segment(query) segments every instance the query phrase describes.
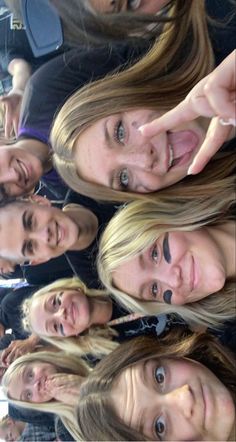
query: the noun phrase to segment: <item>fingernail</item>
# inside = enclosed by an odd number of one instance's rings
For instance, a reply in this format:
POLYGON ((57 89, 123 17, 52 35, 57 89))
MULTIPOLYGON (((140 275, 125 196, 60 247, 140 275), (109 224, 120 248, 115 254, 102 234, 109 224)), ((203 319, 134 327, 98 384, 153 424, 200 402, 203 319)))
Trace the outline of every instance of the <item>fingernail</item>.
POLYGON ((193 166, 191 165, 187 171, 187 175, 191 175, 192 174, 193 166))
POLYGON ((140 126, 138 129, 142 134, 143 132, 144 126, 140 126))
POLYGON ((230 118, 226 119, 222 118, 219 119, 221 120, 219 120, 221 124, 221 125, 225 126, 230 125, 236 126, 236 119, 230 118))

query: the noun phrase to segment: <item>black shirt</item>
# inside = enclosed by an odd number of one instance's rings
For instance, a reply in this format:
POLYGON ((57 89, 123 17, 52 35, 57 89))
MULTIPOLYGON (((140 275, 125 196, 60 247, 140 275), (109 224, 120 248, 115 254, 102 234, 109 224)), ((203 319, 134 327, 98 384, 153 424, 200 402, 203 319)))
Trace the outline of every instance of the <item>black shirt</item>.
POLYGON ((52 259, 46 263, 34 266, 26 266, 24 270, 25 277, 30 284, 46 284, 54 281, 59 278, 77 276, 81 278, 88 287, 98 288, 100 285, 98 278, 95 261, 98 250, 98 241, 102 232, 109 221, 116 211, 118 207, 117 205, 99 203, 92 199, 84 196, 72 191, 69 191, 65 200, 64 205, 65 206, 70 203, 79 204, 91 210, 98 217, 98 233, 95 239, 90 246, 83 250, 77 251, 68 251, 62 256, 52 259))

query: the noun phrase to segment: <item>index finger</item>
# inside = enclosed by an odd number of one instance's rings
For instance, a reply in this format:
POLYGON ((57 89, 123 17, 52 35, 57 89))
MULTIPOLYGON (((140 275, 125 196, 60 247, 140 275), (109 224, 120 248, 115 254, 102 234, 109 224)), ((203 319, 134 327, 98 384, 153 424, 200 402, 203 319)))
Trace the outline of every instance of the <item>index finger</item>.
POLYGON ((219 117, 214 117, 211 122, 208 129, 205 139, 188 170, 188 174, 196 174, 202 171, 206 165, 211 159, 214 155, 221 147, 226 140, 231 130, 231 126, 223 126, 221 125, 219 117))
POLYGON ((177 126, 186 122, 193 120, 200 115, 195 111, 187 98, 174 108, 169 111, 163 115, 159 118, 154 120, 151 122, 140 127, 139 129, 144 136, 153 136, 158 133, 167 131, 173 129, 177 126))

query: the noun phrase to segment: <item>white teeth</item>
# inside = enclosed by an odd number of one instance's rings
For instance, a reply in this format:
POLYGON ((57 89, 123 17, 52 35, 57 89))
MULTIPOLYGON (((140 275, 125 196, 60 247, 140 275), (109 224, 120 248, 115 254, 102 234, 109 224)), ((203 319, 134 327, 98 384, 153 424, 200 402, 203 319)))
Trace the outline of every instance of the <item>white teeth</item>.
POLYGON ((174 159, 173 148, 171 144, 168 144, 169 152, 169 168, 172 166, 173 160, 174 159))
POLYGON ((28 180, 29 180, 27 168, 26 168, 24 163, 23 162, 19 162, 21 168, 22 174, 23 172, 25 184, 27 184, 28 180))

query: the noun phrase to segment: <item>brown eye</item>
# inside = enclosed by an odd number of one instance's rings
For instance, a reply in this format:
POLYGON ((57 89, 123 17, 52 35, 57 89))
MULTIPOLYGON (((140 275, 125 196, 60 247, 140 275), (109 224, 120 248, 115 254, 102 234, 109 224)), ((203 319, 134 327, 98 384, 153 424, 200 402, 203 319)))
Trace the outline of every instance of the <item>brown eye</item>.
POLYGON ((161 439, 162 441, 162 438, 166 430, 165 422, 163 417, 160 417, 156 420, 155 425, 155 429, 158 439, 161 439))
POLYGON ((155 371, 155 378, 158 384, 163 384, 165 380, 165 372, 164 367, 160 366, 162 367, 158 367, 155 371))

